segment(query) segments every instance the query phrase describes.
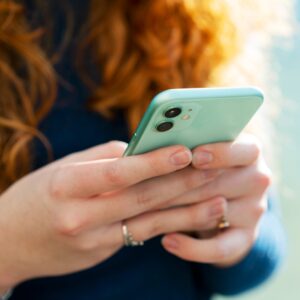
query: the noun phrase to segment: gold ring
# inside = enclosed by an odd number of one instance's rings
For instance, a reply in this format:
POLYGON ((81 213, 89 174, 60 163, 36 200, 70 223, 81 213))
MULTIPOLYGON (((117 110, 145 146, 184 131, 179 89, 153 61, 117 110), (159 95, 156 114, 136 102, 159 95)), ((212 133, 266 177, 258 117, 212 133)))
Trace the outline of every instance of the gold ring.
POLYGON ((129 247, 142 246, 144 245, 144 241, 140 241, 134 240, 132 233, 129 232, 127 225, 126 225, 124 221, 122 224, 122 230, 124 242, 125 246, 129 247))
POLYGON ((222 230, 226 229, 230 227, 230 223, 226 218, 224 215, 218 225, 218 229, 221 230, 222 230))

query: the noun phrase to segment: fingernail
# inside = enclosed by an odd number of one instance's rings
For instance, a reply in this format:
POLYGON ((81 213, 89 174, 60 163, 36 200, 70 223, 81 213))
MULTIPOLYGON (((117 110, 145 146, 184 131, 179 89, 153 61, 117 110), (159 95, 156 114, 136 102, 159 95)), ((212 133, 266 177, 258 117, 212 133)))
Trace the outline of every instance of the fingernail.
POLYGON ((200 151, 193 153, 193 164, 196 166, 201 166, 201 165, 209 163, 213 161, 213 155, 211 153, 204 151, 200 151))
POLYGON ((179 244, 178 240, 172 237, 167 237, 163 239, 163 243, 166 248, 171 249, 178 249, 179 245, 179 244))
POLYGON ((216 218, 220 217, 224 215, 225 208, 224 205, 225 207, 223 200, 221 203, 220 199, 218 202, 213 204, 210 209, 210 217, 212 218, 216 218))
POLYGON ((174 153, 170 156, 170 160, 172 164, 177 165, 185 165, 191 162, 192 158, 191 152, 185 149, 184 150, 180 150, 174 153))

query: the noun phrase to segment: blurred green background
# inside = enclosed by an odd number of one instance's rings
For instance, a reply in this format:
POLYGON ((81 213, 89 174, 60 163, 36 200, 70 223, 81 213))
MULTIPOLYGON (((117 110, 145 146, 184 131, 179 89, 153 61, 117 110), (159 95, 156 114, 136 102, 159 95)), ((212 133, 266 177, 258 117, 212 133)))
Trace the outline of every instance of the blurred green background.
MULTIPOLYGON (((300 195, 300 122, 300 31, 298 27, 292 43, 289 47, 274 49, 273 60, 275 68, 278 72, 278 82, 281 92, 284 97, 281 107, 280 118, 276 123, 277 135, 274 145, 280 149, 279 158, 279 173, 280 182, 279 189, 281 200, 282 215, 288 237, 288 255, 282 268, 270 281, 259 288, 242 296, 230 297, 216 297, 215 300, 233 299, 250 300, 296 300, 300 299, 300 195)), ((297 17, 299 23, 300 21, 300 0, 297 0, 297 17)))

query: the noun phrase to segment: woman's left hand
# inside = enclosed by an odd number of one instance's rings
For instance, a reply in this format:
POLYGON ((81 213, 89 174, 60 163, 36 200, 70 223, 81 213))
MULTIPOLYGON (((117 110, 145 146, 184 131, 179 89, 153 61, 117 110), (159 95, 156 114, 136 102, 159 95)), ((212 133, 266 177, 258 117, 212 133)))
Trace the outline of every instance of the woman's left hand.
POLYGON ((192 190, 188 196, 184 195, 173 200, 169 205, 173 206, 187 204, 194 203, 218 196, 226 197, 227 203, 227 207, 226 218, 230 224, 230 228, 219 232, 210 238, 204 238, 207 233, 201 232, 195 228, 196 235, 203 238, 197 238, 183 233, 175 233, 167 234, 163 239, 162 243, 166 250, 183 259, 195 262, 208 263, 212 263, 222 267, 234 265, 244 258, 250 250, 257 238, 259 221, 267 208, 267 203, 266 192, 271 180, 270 172, 262 156, 261 149, 257 140, 250 135, 245 135, 233 143, 219 143, 206 145, 197 147, 193 152, 193 166, 198 169, 222 169, 223 173, 213 181, 197 189, 192 190), (184 201, 188 199, 188 203, 184 201))

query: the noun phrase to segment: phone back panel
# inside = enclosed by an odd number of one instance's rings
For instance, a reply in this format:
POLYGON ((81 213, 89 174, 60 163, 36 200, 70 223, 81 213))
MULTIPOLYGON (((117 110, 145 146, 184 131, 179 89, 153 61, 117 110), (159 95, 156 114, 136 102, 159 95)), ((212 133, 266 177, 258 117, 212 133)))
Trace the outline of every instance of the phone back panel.
POLYGON ((255 88, 249 87, 243 87, 239 88, 212 88, 178 89, 168 90, 159 94, 153 99, 129 144, 124 155, 132 155, 144 153, 161 147, 178 144, 184 145, 191 149, 199 145, 203 144, 234 140, 247 124, 263 102, 263 95, 261 91, 255 88), (173 108, 180 108, 182 112, 174 118, 166 118, 165 112, 173 108), (164 122, 172 122, 173 126, 170 130, 162 132, 157 131, 157 126, 164 122))

